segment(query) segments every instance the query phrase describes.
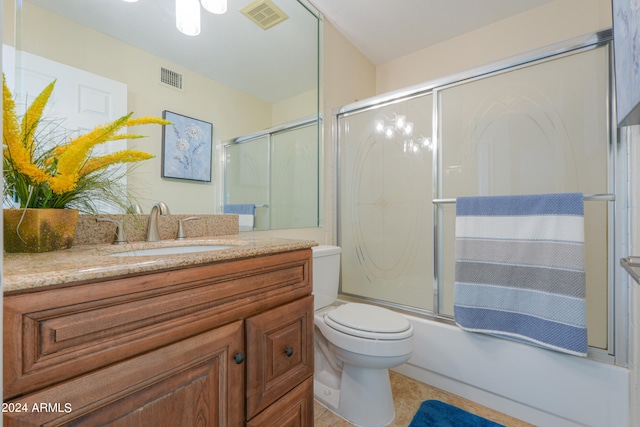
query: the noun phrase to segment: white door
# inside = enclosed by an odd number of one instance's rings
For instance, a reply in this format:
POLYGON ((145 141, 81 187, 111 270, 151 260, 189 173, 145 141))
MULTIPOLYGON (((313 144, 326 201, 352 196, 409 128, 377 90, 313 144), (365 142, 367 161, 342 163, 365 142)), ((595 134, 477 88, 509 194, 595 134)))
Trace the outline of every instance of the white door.
MULTIPOLYGON (((18 114, 23 113, 25 105, 29 105, 48 84, 56 80, 55 88, 49 101, 48 108, 43 115, 44 120, 41 131, 55 133, 55 138, 71 138, 87 132, 99 125, 108 123, 128 113, 127 108, 127 85, 122 83, 35 55, 25 52, 16 52, 14 65, 10 60, 4 67, 15 65, 15 68, 5 71, 8 84, 15 97, 18 114)), ((94 150, 94 155, 98 156, 127 148, 127 140, 118 140, 99 145, 94 150)), ((112 208, 98 202, 95 204, 102 213, 115 213, 112 208)), ((10 49, 3 45, 3 50, 11 57, 10 49)), ((123 173, 121 185, 126 185, 126 177, 123 173)), ((122 165, 117 167, 126 168, 122 165)))

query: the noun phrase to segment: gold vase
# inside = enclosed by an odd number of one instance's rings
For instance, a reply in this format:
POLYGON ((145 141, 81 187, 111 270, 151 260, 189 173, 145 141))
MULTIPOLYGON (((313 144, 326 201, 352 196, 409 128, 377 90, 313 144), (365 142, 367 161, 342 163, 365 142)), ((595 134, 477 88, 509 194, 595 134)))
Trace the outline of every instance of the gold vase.
POLYGON ((79 210, 69 209, 3 209, 4 251, 11 253, 38 253, 71 248, 74 238, 79 214, 79 210))

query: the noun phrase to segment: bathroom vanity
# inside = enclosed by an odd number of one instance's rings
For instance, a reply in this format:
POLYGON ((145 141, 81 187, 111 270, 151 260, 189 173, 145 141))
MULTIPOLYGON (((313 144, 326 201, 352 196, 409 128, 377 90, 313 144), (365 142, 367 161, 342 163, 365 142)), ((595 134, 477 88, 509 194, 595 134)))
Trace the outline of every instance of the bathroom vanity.
POLYGON ((110 253, 125 250, 107 245, 72 249, 49 254, 5 255, 4 314, 4 425, 72 425, 165 426, 313 426, 313 304, 311 276, 311 241, 248 240, 246 245, 224 250, 180 255, 115 257, 110 253))

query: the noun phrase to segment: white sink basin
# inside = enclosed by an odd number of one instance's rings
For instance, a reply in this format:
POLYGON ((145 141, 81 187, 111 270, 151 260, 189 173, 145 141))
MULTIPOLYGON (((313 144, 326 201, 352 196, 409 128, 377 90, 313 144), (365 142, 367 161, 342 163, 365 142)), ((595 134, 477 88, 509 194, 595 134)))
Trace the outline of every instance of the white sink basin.
POLYGON ((182 254, 198 252, 203 252, 227 249, 237 247, 230 245, 193 245, 189 246, 178 246, 142 249, 121 252, 110 254, 110 256, 146 256, 161 255, 182 254))

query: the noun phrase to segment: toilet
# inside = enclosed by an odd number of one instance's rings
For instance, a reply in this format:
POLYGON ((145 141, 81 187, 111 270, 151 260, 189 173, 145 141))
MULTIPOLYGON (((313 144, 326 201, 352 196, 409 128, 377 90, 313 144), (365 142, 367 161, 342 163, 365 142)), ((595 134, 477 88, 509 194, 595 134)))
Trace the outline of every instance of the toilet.
POLYGON ((317 401, 330 410, 353 424, 364 427, 385 426, 392 422, 395 416, 388 369, 405 363, 413 352, 413 326, 404 316, 382 307, 358 303, 337 304, 340 269, 340 247, 322 245, 313 247, 313 280, 315 337, 314 342, 314 395, 317 401))

